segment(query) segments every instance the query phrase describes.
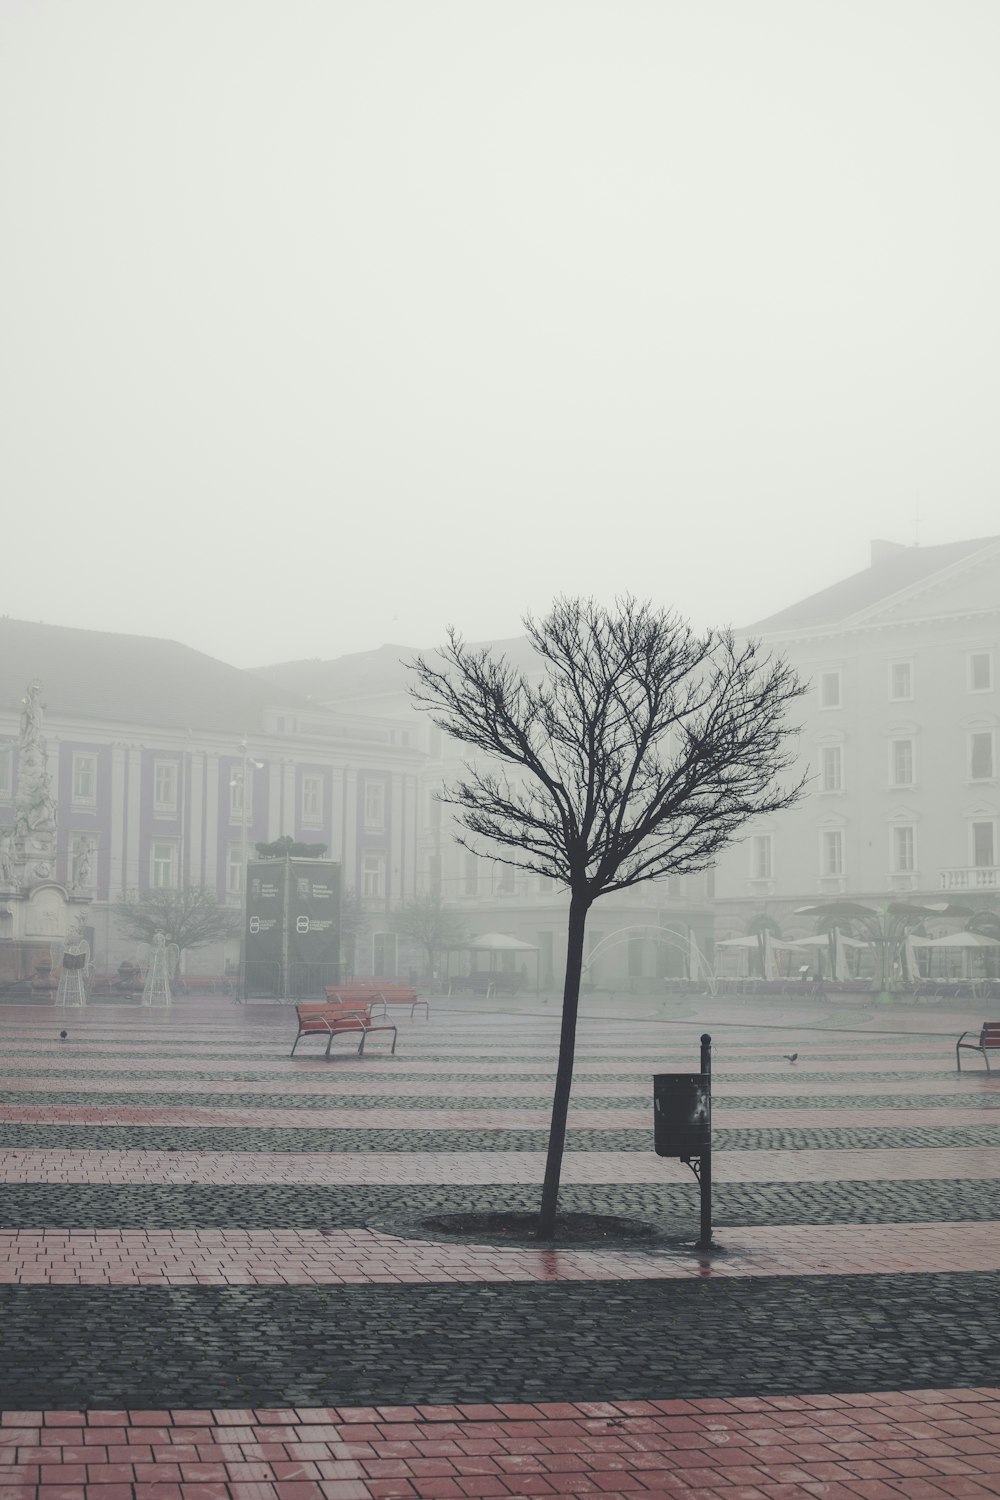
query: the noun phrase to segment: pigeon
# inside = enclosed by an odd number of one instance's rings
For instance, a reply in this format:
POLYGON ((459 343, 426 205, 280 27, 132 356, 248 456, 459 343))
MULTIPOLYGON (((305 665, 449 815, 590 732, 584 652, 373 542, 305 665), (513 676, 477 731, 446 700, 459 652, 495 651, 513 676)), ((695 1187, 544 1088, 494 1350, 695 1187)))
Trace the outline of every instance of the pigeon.
POLYGON ((61 1030, 60 1035, 60 1040, 66 1040, 68 1037, 68 1032, 65 1030, 61 1030))
POLYGON ((789 1055, 783 1055, 790 1063, 794 1063, 797 1061, 798 1053, 796 1052, 789 1055))

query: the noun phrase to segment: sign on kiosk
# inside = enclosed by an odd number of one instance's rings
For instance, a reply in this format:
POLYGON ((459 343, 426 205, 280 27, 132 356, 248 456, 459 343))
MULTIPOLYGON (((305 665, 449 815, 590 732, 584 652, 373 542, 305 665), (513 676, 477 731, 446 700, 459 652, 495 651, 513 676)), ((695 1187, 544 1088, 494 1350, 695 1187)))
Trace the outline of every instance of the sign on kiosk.
POLYGON ((248 862, 247 873, 246 930, 244 940, 244 993, 298 999, 313 995, 321 998, 324 987, 339 980, 341 866, 334 861, 288 858, 248 862))

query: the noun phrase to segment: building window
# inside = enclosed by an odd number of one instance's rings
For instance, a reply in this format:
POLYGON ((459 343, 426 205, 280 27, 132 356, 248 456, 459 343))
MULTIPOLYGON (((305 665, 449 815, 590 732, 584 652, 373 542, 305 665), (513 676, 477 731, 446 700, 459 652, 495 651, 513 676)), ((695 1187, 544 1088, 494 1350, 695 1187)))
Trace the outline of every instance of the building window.
POLYGON ((992 731, 983 731, 969 734, 969 772, 971 781, 991 780, 994 776, 994 736, 992 731))
POLYGON ((771 880, 773 870, 773 840, 771 834, 753 835, 751 842, 751 879, 758 880, 771 880))
POLYGON ((502 895, 515 895, 515 870, 510 866, 498 863, 495 869, 495 894, 502 895))
POLYGON ((301 791, 301 820, 304 825, 321 826, 323 819, 323 777, 307 774, 302 776, 301 791))
POLYGON ((463 892, 466 897, 475 897, 478 893, 478 882, 479 878, 478 869, 478 856, 466 850, 464 854, 463 892))
POLYGON ((379 830, 385 827, 385 785, 380 781, 366 780, 364 788, 364 825, 366 830, 379 830))
POLYGON ((178 769, 177 762, 173 760, 156 760, 154 764, 154 812, 158 814, 174 814, 177 810, 178 788, 178 769))
POLYGON ((825 877, 841 876, 844 872, 843 843, 843 834, 841 830, 823 831, 821 841, 821 875, 825 877))
POLYGON ((245 809, 247 819, 252 818, 253 792, 253 774, 248 771, 245 777, 242 768, 236 768, 233 772, 229 785, 230 822, 242 822, 245 809))
POLYGON ((177 863, 178 849, 176 843, 159 841, 152 843, 150 851, 150 886, 154 889, 172 889, 177 887, 177 863))
POLYGON ((994 867, 995 861, 995 824, 992 819, 982 821, 974 821, 971 826, 972 856, 973 865, 978 868, 994 867))
POLYGON ((74 753, 72 761, 72 802, 74 806, 92 806, 96 805, 97 758, 94 754, 74 753))
POLYGON ((911 738, 893 740, 890 745, 890 785, 895 787, 910 786, 914 784, 915 763, 914 758, 914 743, 911 738))
POLYGON ((385 857, 380 854, 367 854, 363 856, 362 869, 362 893, 365 898, 374 899, 384 898, 385 892, 385 857))
POLYGON ((894 872, 911 872, 915 870, 915 831, 913 825, 897 825, 892 830, 892 868, 894 872))
POLYGON ((841 745, 834 745, 821 747, 821 786, 823 792, 840 792, 843 788, 843 754, 841 745))
POLYGON ((819 678, 819 701, 821 709, 833 709, 840 708, 842 703, 842 694, 841 671, 838 669, 822 672, 819 678))
POLYGON ((225 887, 227 896, 242 897, 244 868, 242 845, 230 845, 227 850, 225 887))
POLYGON ((968 654, 968 678, 969 692, 982 692, 991 691, 993 686, 992 659, 992 651, 981 651, 968 654))
POLYGON ((0 748, 0 801, 11 801, 13 794, 13 745, 4 743, 0 748))
POLYGON ((890 662, 889 671, 889 697, 891 701, 910 700, 913 695, 913 664, 909 661, 890 662))

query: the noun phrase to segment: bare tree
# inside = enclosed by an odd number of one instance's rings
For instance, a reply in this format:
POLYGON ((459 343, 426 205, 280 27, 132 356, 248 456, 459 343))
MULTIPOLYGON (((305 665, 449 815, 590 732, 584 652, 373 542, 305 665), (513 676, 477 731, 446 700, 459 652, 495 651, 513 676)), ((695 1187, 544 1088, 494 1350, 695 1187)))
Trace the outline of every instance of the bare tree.
POLYGON ((467 835, 458 841, 477 854, 489 840, 491 857, 554 879, 569 889, 570 903, 560 1045, 538 1237, 553 1237, 573 1066, 586 917, 596 898, 651 879, 706 869, 749 819, 788 807, 800 796, 805 780, 780 784, 794 757, 785 709, 804 689, 786 661, 765 656, 757 642, 737 644, 729 631, 697 635, 676 615, 626 597, 611 612, 588 600, 558 599, 545 619, 523 622, 540 667, 537 679, 516 671, 505 657, 467 646, 453 628, 437 659, 416 658, 411 695, 441 729, 485 758, 465 764, 465 778, 445 789, 441 799, 455 807, 467 835))
POLYGON ((391 917, 391 926, 398 935, 408 939, 423 949, 427 956, 429 976, 434 977, 436 954, 459 946, 467 935, 460 916, 436 895, 425 895, 406 901, 391 917))
POLYGON ((126 935, 151 944, 157 932, 163 932, 168 943, 175 943, 180 952, 212 942, 238 937, 240 929, 239 912, 220 904, 213 889, 204 886, 193 885, 176 888, 155 889, 141 894, 137 893, 115 905, 113 909, 117 922, 126 935))
POLYGON ((355 974, 357 970, 357 950, 360 940, 367 934, 369 927, 369 920, 361 898, 354 887, 342 886, 340 909, 340 953, 341 977, 355 974))

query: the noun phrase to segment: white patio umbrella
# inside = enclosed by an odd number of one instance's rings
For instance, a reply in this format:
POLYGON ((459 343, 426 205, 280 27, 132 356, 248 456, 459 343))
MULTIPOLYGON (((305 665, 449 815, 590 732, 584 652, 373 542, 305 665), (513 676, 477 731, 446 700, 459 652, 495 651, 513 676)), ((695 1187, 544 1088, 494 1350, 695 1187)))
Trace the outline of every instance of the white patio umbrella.
POLYGON ((782 949, 813 953, 816 957, 820 974, 823 970, 819 964, 820 956, 825 953, 829 956, 830 948, 830 942, 827 934, 815 934, 796 939, 784 939, 776 940, 776 946, 782 949))
POLYGON ((933 939, 911 937, 907 940, 913 948, 957 950, 962 953, 962 971, 965 978, 969 977, 969 958, 974 951, 1000 948, 1000 941, 979 933, 968 931, 960 931, 946 934, 941 937, 933 939))
POLYGON ((766 929, 763 933, 722 940, 716 943, 716 948, 732 948, 761 954, 763 974, 765 978, 775 978, 775 970, 773 946, 774 941, 766 929))
POLYGON ((456 946, 473 953, 490 953, 490 971, 495 972, 497 968, 497 955, 511 953, 534 954, 536 966, 536 989, 539 983, 538 964, 539 951, 537 945, 526 942, 511 935, 498 932, 490 932, 473 936, 466 942, 456 946))
POLYGON ((749 967, 749 953, 759 951, 759 942, 757 936, 739 936, 717 941, 714 945, 716 949, 731 949, 748 955, 747 972, 749 967))
POLYGON ((510 935, 497 932, 491 932, 474 936, 467 942, 458 946, 477 951, 501 952, 518 951, 538 951, 537 946, 519 939, 510 935))
POLYGON ((975 948, 1000 947, 1000 941, 975 932, 962 931, 947 934, 941 937, 933 939, 913 937, 910 940, 915 947, 974 949, 975 948))

